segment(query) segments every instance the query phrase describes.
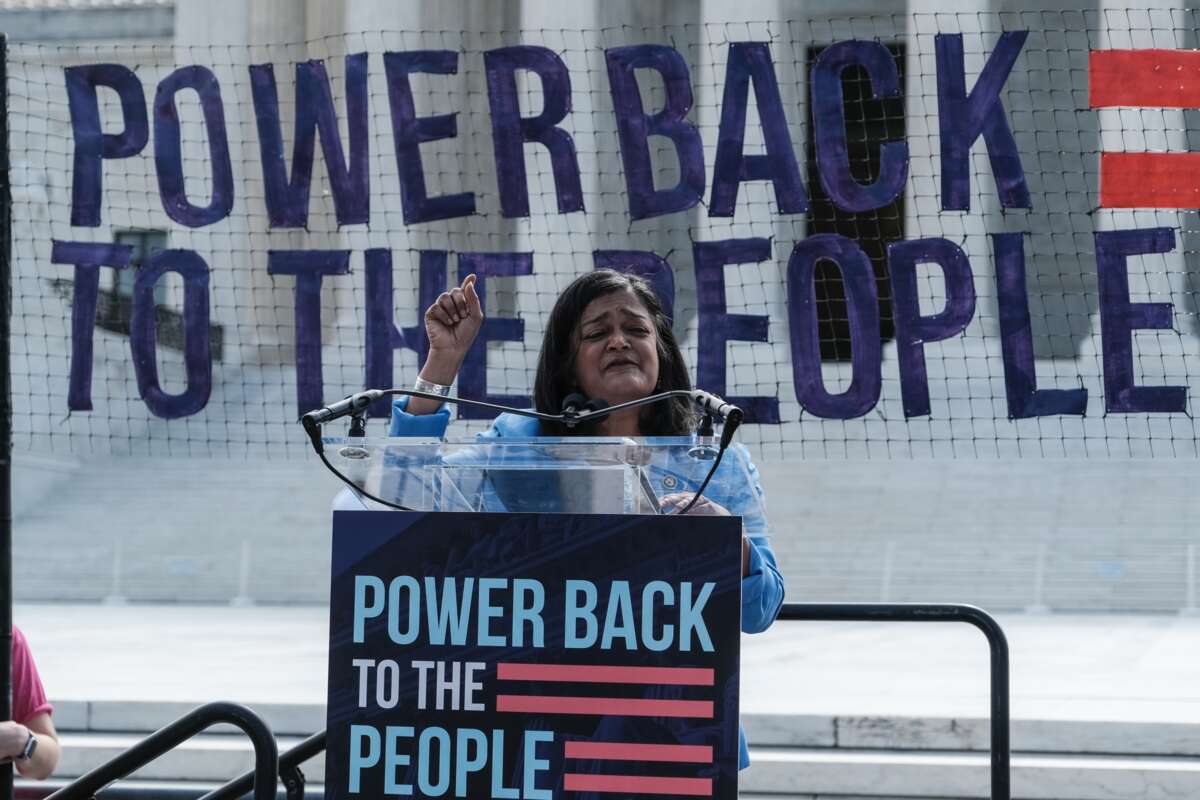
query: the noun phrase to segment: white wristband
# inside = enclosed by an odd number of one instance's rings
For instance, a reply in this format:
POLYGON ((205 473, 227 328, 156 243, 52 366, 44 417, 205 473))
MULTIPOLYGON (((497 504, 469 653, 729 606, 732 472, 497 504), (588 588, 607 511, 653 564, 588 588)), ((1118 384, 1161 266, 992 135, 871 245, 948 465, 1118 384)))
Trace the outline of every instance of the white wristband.
POLYGON ((425 380, 417 376, 413 387, 414 391, 437 395, 442 397, 446 397, 450 395, 451 389, 451 385, 444 385, 425 380))

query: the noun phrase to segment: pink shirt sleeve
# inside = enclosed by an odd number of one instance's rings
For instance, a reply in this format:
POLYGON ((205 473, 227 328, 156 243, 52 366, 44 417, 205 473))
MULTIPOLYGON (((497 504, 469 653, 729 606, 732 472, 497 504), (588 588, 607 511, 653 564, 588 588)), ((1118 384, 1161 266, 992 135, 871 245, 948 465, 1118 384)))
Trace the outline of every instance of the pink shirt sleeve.
POLYGON ((32 655, 25 637, 17 627, 13 625, 12 634, 12 682, 13 694, 12 698, 13 720, 23 724, 39 713, 53 713, 53 706, 49 703, 32 655))

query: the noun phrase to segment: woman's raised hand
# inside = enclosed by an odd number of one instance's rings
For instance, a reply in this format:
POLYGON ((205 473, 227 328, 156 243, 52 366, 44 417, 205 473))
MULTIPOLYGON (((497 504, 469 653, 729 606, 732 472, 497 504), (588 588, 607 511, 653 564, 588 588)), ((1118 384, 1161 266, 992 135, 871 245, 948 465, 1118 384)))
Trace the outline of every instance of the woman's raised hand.
MULTIPOLYGON (((452 385, 463 362, 482 325, 483 315, 480 300, 475 289, 476 275, 470 274, 461 285, 441 294, 425 312, 424 321, 430 347, 428 356, 420 372, 420 377, 427 381, 444 385, 452 385)), ((407 406, 408 412, 415 415, 432 414, 441 407, 442 402, 420 397, 410 397, 407 406)))
POLYGON ((482 325, 483 315, 480 300, 475 289, 476 276, 472 274, 465 278, 461 286, 442 293, 425 312, 424 321, 430 347, 429 355, 426 365, 437 376, 422 371, 422 377, 438 383, 451 383, 482 325))

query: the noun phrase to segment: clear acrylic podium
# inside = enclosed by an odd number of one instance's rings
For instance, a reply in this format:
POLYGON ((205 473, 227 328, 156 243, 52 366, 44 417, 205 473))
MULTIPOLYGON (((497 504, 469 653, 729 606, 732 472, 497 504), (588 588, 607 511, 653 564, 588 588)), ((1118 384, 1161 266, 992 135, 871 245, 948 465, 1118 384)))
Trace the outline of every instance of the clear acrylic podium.
POLYGON ((743 447, 729 448, 703 495, 736 516, 659 515, 661 496, 696 491, 714 463, 715 450, 698 446, 693 438, 510 438, 454 440, 323 438, 323 452, 336 469, 371 494, 417 512, 391 513, 377 504, 340 495, 333 516, 330 594, 327 795, 332 798, 382 797, 397 785, 410 785, 414 796, 435 796, 419 783, 439 771, 437 757, 471 752, 463 742, 482 741, 474 768, 442 766, 440 775, 455 773, 456 792, 468 797, 518 794, 563 797, 589 791, 596 774, 568 749, 580 743, 675 746, 696 754, 676 764, 623 759, 600 790, 622 796, 663 793, 736 798, 739 757, 738 708, 743 532, 765 535, 762 507, 743 447), (472 709, 454 702, 419 702, 444 681, 443 665, 452 665, 448 687, 458 682, 459 664, 472 664, 472 709), (368 689, 358 665, 399 663, 389 705, 368 689), (417 665, 437 671, 429 681, 417 676, 417 665), (407 753, 402 762, 385 754, 407 753))
MULTIPOLYGON (((659 514, 659 498, 668 494, 697 491, 711 467, 717 451, 688 437, 621 438, 597 437, 463 439, 369 438, 325 437, 325 453, 336 468, 368 492, 387 501, 421 511, 659 514)), ((743 531, 749 535, 767 535, 762 499, 744 447, 729 447, 703 495, 743 519, 743 531)))

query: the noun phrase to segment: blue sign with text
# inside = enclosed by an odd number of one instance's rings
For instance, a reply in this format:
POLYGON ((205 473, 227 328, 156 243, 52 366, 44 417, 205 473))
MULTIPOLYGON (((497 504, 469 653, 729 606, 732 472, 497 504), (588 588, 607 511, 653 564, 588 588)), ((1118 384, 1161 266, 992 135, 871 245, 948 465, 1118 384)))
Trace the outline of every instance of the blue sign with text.
POLYGON ((552 799, 582 793, 732 797, 737 795, 741 532, 739 518, 543 514, 427 513, 358 511, 335 513, 332 566, 326 791, 329 798, 388 796, 552 799))

